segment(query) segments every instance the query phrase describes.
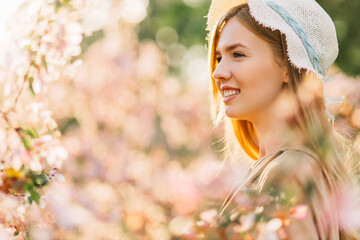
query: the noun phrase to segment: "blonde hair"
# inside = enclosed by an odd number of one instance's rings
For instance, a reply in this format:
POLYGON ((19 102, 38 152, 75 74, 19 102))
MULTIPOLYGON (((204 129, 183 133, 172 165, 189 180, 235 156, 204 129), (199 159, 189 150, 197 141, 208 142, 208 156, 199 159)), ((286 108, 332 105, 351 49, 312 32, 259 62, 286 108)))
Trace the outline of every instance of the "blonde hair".
POLYGON ((243 4, 229 10, 221 19, 217 24, 209 39, 209 59, 211 78, 210 93, 212 118, 216 128, 221 122, 225 121, 225 150, 228 157, 232 158, 237 157, 244 152, 251 158, 255 160, 259 159, 259 143, 256 131, 252 123, 246 120, 239 120, 227 118, 224 111, 224 104, 221 100, 221 95, 217 88, 212 74, 215 70, 217 65, 215 53, 221 31, 225 25, 231 18, 235 18, 256 35, 269 43, 273 50, 275 59, 279 64, 279 61, 286 62, 289 75, 289 81, 286 85, 287 95, 295 102, 294 111, 286 118, 288 125, 298 133, 302 138, 303 144, 318 154, 319 158, 325 162, 325 166, 333 178, 330 184, 337 186, 339 182, 346 183, 349 179, 349 171, 357 182, 359 163, 359 156, 358 147, 359 137, 354 141, 345 137, 339 132, 333 128, 332 124, 328 121, 323 93, 323 85, 320 78, 304 69, 298 69, 293 66, 287 57, 286 37, 277 30, 275 31, 258 24, 249 13, 249 8, 247 4, 243 4))

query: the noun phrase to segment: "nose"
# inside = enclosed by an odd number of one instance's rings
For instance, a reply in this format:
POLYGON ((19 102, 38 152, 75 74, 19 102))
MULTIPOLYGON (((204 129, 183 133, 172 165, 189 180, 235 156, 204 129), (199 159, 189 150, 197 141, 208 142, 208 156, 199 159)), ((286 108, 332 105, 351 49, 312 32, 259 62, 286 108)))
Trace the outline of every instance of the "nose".
POLYGON ((227 67, 224 61, 221 61, 217 66, 217 67, 213 73, 213 77, 214 79, 219 81, 222 80, 226 80, 230 79, 231 75, 231 73, 227 67))

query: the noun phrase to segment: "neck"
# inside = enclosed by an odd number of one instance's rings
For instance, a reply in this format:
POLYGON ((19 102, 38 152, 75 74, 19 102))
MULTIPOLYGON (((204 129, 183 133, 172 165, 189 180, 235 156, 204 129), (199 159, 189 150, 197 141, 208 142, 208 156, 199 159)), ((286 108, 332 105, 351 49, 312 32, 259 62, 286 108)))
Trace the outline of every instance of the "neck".
POLYGON ((255 119, 251 121, 253 124, 257 133, 259 141, 259 146, 260 158, 261 158, 270 154, 277 150, 279 148, 286 145, 296 145, 301 144, 301 139, 300 135, 295 133, 294 129, 290 128, 283 118, 279 117, 278 114, 271 113, 261 114, 264 116, 259 116, 255 119))
MULTIPOLYGON (((291 142, 291 135, 290 130, 283 125, 278 122, 275 123, 270 125, 270 127, 266 127, 265 125, 254 124, 256 130, 258 135, 259 141, 259 146, 260 158, 261 158, 268 155, 272 153, 279 148, 291 142)), ((271 123, 267 123, 266 125, 269 124, 271 123)))

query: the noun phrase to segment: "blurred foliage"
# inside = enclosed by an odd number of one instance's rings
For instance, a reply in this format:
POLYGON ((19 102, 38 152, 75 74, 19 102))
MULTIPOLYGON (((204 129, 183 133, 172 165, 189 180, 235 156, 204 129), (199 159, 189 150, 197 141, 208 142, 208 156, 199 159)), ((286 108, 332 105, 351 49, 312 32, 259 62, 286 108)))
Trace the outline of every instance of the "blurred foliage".
MULTIPOLYGON (((156 39, 157 34, 161 28, 170 27, 176 30, 178 34, 178 42, 188 47, 195 44, 205 45, 205 41, 206 33, 205 29, 206 23, 206 16, 211 0, 198 1, 197 6, 190 6, 181 0, 150 0, 150 4, 148 10, 148 16, 139 26, 138 32, 140 40, 147 38, 156 39)), ((326 11, 331 17, 335 23, 338 37, 340 51, 336 63, 346 74, 355 76, 360 74, 360 29, 358 26, 358 13, 360 9, 360 0, 318 0, 318 2, 326 11)))
POLYGON ((146 38, 156 39, 156 35, 159 30, 164 27, 172 27, 177 31, 179 38, 179 43, 180 43, 188 47, 195 44, 205 44, 206 30, 205 32, 206 18, 205 18, 210 4, 210 0, 198 1, 197 5, 191 6, 187 5, 181 0, 151 0, 148 9, 148 16, 139 26, 139 37, 140 41, 146 38))
POLYGON ((341 69, 346 73, 350 75, 360 75, 360 29, 358 25, 359 21, 358 19, 359 15, 360 5, 360 0, 318 0, 318 2, 327 12, 331 17, 335 23, 339 44, 339 55, 336 62, 341 69))

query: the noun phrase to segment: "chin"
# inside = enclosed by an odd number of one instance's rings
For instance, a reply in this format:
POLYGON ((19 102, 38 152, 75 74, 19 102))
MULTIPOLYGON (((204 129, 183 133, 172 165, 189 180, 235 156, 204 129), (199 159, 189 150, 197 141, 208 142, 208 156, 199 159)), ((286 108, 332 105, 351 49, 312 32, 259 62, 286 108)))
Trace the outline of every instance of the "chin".
POLYGON ((225 109, 225 115, 229 118, 239 120, 248 120, 248 118, 246 114, 240 112, 232 111, 229 109, 225 109))
POLYGON ((232 111, 229 111, 227 108, 225 111, 225 115, 229 118, 241 120, 242 118, 242 114, 232 111))

